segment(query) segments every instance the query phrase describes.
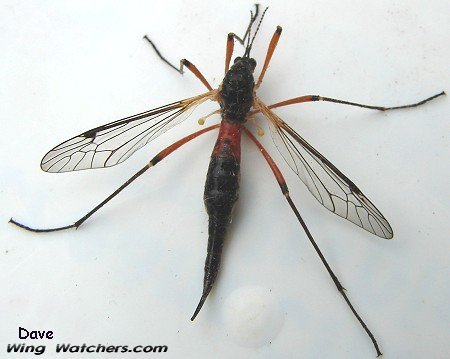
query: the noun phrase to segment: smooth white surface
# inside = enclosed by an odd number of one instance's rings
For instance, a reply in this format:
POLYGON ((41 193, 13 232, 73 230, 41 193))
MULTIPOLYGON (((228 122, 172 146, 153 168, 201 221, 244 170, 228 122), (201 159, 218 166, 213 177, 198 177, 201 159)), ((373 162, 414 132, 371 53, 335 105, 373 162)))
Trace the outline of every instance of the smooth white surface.
POLYGON ((227 331, 236 342, 244 347, 257 348, 265 346, 269 343, 275 341, 283 326, 285 318, 281 304, 283 301, 280 297, 272 293, 272 291, 264 287, 258 286, 244 286, 232 292, 226 299, 224 306, 224 321, 227 331))
MULTIPOLYGON (((202 200, 203 184, 215 136, 211 134, 197 139, 150 171, 78 230, 44 235, 21 231, 6 222, 11 216, 33 226, 60 226, 76 220, 122 183, 163 147, 198 127, 195 116, 114 168, 56 175, 44 173, 39 169, 40 158, 54 145, 89 128, 199 93, 204 88, 189 72, 182 77, 162 63, 141 38, 147 32, 174 63, 183 56, 196 64, 215 87, 221 82, 227 32, 243 33, 252 1, 209 2, 205 1, 139 2, 1 1, 0 6, 0 117, 2 129, 0 179, 0 356, 4 356, 6 344, 18 342, 17 327, 55 331, 55 340, 37 342, 48 346, 44 357, 54 357, 55 343, 130 345, 169 345, 168 357, 263 358, 375 358, 373 346, 346 306, 292 214, 266 164, 248 140, 243 141, 241 195, 225 249, 220 277, 195 323, 189 321, 201 293, 207 238, 207 219, 202 200), (281 300, 285 324, 274 341, 258 348, 243 347, 231 338, 221 317, 225 301, 238 288, 256 285, 267 289, 281 300)), ((305 104, 277 110, 280 115, 359 186, 391 222, 395 235, 392 241, 381 240, 325 211, 286 166, 281 165, 295 200, 316 239, 363 318, 377 337, 385 358, 446 358, 450 352, 448 334, 450 289, 448 284, 449 222, 449 100, 446 96, 422 108, 386 113, 324 103, 305 104)), ((259 94, 268 103, 310 93, 379 105, 397 105, 419 100, 442 90, 450 91, 448 1, 345 1, 271 2, 252 54, 261 66, 269 40, 277 24, 285 29, 259 94)), ((263 139, 274 158, 280 159, 268 135, 263 139)), ((94 357, 144 357, 140 354, 102 354, 94 357)))

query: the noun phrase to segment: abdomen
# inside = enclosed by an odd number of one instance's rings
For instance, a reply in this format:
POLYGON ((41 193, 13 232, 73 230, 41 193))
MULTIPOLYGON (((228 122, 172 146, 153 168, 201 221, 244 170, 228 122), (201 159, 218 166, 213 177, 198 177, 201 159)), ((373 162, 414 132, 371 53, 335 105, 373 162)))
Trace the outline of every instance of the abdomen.
POLYGON ((205 266, 204 286, 203 295, 208 294, 216 278, 219 269, 223 244, 225 239, 226 231, 231 221, 233 207, 238 198, 240 170, 240 151, 241 125, 236 123, 232 123, 224 119, 221 124, 218 138, 211 157, 205 186, 204 201, 209 216, 208 245, 208 251, 205 266))

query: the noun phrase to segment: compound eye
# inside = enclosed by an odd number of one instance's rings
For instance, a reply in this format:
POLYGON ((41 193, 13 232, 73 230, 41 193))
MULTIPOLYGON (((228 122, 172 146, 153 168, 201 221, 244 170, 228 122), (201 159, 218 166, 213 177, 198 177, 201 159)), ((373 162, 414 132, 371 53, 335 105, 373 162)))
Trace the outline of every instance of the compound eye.
POLYGON ((249 61, 250 66, 254 69, 255 69, 257 63, 256 62, 253 58, 250 58, 249 61))
POLYGON ((235 63, 241 60, 241 57, 237 57, 234 59, 234 63, 235 63))

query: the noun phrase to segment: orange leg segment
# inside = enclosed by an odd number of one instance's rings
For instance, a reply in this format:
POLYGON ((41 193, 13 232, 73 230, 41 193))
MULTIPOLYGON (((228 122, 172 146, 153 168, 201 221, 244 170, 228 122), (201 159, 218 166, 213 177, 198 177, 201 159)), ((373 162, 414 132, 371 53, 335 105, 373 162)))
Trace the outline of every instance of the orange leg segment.
POLYGON ((185 67, 189 69, 207 88, 210 91, 214 90, 213 89, 209 83, 205 78, 202 73, 198 70, 196 66, 187 60, 183 58, 180 62, 180 71, 183 72, 183 67, 185 67))
POLYGON ((265 61, 258 80, 255 86, 257 90, 261 84, 264 76, 269 64, 276 47, 280 37, 282 30, 281 26, 277 26, 277 28, 269 44, 269 45, 266 56, 265 61))
POLYGON ((226 51, 225 66, 225 74, 228 72, 230 63, 234 48, 234 40, 235 36, 233 33, 229 33, 227 39, 226 51))

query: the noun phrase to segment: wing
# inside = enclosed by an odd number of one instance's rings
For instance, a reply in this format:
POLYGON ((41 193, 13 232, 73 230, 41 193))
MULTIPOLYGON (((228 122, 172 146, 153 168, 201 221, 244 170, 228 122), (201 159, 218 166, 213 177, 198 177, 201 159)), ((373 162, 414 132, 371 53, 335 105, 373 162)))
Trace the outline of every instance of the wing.
POLYGON ((85 132, 60 144, 48 152, 41 161, 41 167, 43 171, 57 173, 95 168, 101 168, 113 166, 124 161, 136 151, 166 131, 187 118, 198 105, 209 99, 214 100, 216 90, 201 95, 176 102, 144 112, 103 125, 85 132))
POLYGON ((382 238, 389 239, 393 237, 393 231, 387 220, 373 204, 360 190, 357 186, 305 140, 258 99, 256 99, 257 104, 263 114, 269 121, 273 139, 278 150, 290 167, 305 184, 314 197, 324 206, 331 211, 370 232, 382 238))

